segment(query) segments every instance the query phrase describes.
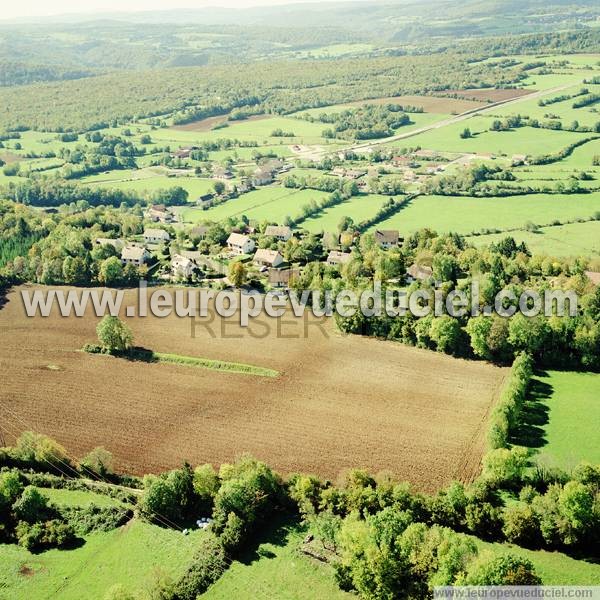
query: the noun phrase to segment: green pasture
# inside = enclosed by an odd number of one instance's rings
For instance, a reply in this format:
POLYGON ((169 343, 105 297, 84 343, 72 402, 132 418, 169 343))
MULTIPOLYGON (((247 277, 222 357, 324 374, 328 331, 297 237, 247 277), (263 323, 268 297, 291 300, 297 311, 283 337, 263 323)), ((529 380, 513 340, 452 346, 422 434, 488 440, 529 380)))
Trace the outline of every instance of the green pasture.
POLYGON ((513 237, 518 243, 525 242, 533 254, 542 254, 559 257, 564 256, 591 256, 600 254, 600 221, 590 221, 582 223, 576 223, 542 228, 536 233, 523 230, 504 233, 475 236, 468 238, 470 242, 478 246, 486 245, 497 242, 509 235, 513 237))
POLYGON ((398 229, 404 233, 412 232, 424 227, 428 227, 439 232, 454 232, 466 234, 487 228, 491 229, 522 228, 529 221, 541 225, 547 225, 555 219, 562 220, 573 220, 577 218, 587 218, 600 209, 600 194, 533 194, 523 196, 482 198, 447 196, 419 196, 397 213, 378 225, 381 229, 398 229))

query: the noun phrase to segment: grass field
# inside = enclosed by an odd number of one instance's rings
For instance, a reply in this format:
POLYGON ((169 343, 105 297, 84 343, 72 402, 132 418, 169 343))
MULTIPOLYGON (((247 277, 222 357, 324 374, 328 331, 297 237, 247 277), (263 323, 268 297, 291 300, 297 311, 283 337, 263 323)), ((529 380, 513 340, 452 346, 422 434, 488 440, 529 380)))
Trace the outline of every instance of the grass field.
POLYGON ((566 220, 589 217, 600 209, 600 194, 562 195, 535 194, 526 196, 481 198, 441 196, 419 196, 399 212, 378 225, 380 229, 398 229, 403 233, 409 233, 424 227, 428 227, 439 232, 454 232, 466 234, 486 228, 523 228, 528 221, 541 225, 547 225, 555 219, 566 220))
POLYGON ((159 572, 178 577, 192 557, 201 532, 196 530, 184 538, 181 533, 134 520, 121 528, 108 532, 89 534, 81 547, 70 550, 53 549, 40 554, 33 554, 16 545, 0 545, 0 599, 7 600, 21 599, 38 600, 49 598, 59 598, 63 600, 102 600, 109 588, 116 584, 121 584, 130 591, 150 586, 159 572))
POLYGON ((542 579, 544 585, 591 585, 596 586, 600 585, 600 565, 582 560, 577 560, 559 552, 552 552, 541 550, 530 550, 507 543, 490 543, 471 537, 481 551, 487 551, 499 555, 509 553, 518 555, 532 561, 538 574, 542 579))
MULTIPOLYGON (((503 154, 511 155, 516 154, 535 155, 559 151, 570 144, 591 134, 576 133, 524 127, 509 131, 488 131, 495 117, 486 115, 484 116, 474 116, 461 122, 451 124, 444 127, 419 134, 410 139, 410 145, 419 145, 425 149, 442 151, 459 152, 489 153, 498 155, 503 154), (461 139, 460 135, 466 127, 472 131, 473 137, 466 139, 461 139)), ((395 147, 406 145, 405 139, 394 143, 395 147)), ((513 108, 518 112, 520 108, 520 103, 513 108)))
POLYGON ((532 253, 537 254, 544 254, 554 256, 591 256, 600 254, 600 221, 591 221, 582 223, 577 223, 541 228, 537 233, 522 230, 505 233, 468 237, 468 241, 477 246, 488 245, 499 241, 509 235, 513 237, 518 243, 525 242, 532 253))
MULTIPOLYGON (((444 355, 368 338, 338 334, 331 323, 320 323, 314 318, 273 320, 265 317, 244 330, 234 319, 202 319, 192 332, 190 320, 173 317, 126 319, 134 334, 135 344, 153 351, 254 365, 279 371, 279 377, 257 377, 170 364, 153 364, 106 358, 111 363, 104 368, 99 357, 78 351, 87 342, 94 341, 97 319, 91 313, 80 319, 64 319, 56 315, 46 319, 27 318, 15 288, 0 314, 4 342, 0 350, 0 362, 12 375, 0 390, 0 416, 14 436, 26 428, 48 434, 80 457, 99 445, 114 453, 116 469, 130 473, 158 472, 178 466, 186 458, 193 464, 230 462, 246 451, 284 473, 302 471, 334 479, 344 469, 356 467, 374 471, 387 470, 425 490, 436 489, 454 479, 470 480, 477 474, 485 445, 486 416, 506 371, 483 363, 456 360, 444 355)), ((125 305, 138 303, 133 290, 126 294, 125 305)))
POLYGON ((230 600, 236 598, 259 598, 277 600, 303 600, 309 598, 335 600, 355 598, 355 595, 341 591, 334 581, 332 568, 301 553, 299 549, 306 531, 302 526, 292 523, 271 527, 265 532, 256 550, 233 563, 220 580, 215 583, 202 597, 208 600, 230 600))
POLYGON ((555 466, 569 470, 582 461, 600 464, 600 450, 597 425, 600 420, 600 374, 550 371, 535 377, 525 413, 524 422, 518 433, 519 442, 538 449, 537 461, 547 466, 555 466))
MULTIPOLYGON (((144 177, 133 179, 126 176, 123 180, 105 179, 104 181, 100 179, 96 180, 95 185, 100 185, 104 187, 142 192, 152 192, 158 190, 176 187, 180 187, 188 191, 190 203, 203 195, 212 192, 215 181, 208 179, 204 179, 193 177, 178 177, 156 176, 144 177)), ((116 178, 118 172, 112 172, 116 178)), ((136 177, 136 171, 131 174, 136 177)))
POLYGON ((342 203, 325 210, 320 214, 303 222, 300 226, 311 232, 331 231, 335 231, 342 217, 349 216, 357 223, 375 215, 380 208, 390 197, 380 195, 368 194, 353 197, 342 203))
POLYGON ((309 190, 297 190, 280 187, 264 187, 248 193, 207 210, 196 208, 182 209, 181 214, 183 221, 194 223, 206 220, 219 221, 232 217, 239 217, 245 214, 248 218, 260 221, 267 220, 282 224, 286 216, 296 216, 300 213, 302 206, 313 200, 319 200, 325 198, 328 194, 324 192, 309 190))

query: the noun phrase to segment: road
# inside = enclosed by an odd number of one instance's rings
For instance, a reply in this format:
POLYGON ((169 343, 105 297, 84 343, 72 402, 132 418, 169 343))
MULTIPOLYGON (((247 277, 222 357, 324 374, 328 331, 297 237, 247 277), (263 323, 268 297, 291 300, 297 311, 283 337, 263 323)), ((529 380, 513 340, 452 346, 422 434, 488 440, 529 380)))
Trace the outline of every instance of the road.
POLYGON ((387 144, 412 137, 433 130, 464 121, 474 116, 486 113, 492 111, 499 106, 507 106, 528 100, 535 99, 573 87, 574 83, 570 83, 519 97, 488 104, 479 108, 472 109, 460 114, 434 123, 429 125, 390 137, 357 144, 344 149, 357 152, 364 151, 377 146, 387 144))

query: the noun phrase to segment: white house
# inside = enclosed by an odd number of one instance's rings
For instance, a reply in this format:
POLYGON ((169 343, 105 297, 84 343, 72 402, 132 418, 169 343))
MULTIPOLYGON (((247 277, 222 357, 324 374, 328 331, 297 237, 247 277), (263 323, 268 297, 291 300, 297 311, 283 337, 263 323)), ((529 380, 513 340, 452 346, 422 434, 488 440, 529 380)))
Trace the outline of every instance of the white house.
POLYGON ((261 168, 255 170, 252 182, 256 186, 261 186, 270 184, 273 180, 273 176, 271 171, 261 168))
POLYGON ((374 235, 375 239, 379 246, 383 249, 387 249, 398 246, 400 241, 399 234, 399 230, 376 230, 374 235))
POLYGON ((279 266, 283 263, 283 257, 278 251, 266 249, 260 249, 256 251, 254 256, 253 261, 256 265, 262 266, 266 266, 270 267, 275 268, 279 266))
POLYGON ((269 237, 273 237, 280 241, 287 242, 292 236, 292 231, 290 227, 286 226, 274 226, 268 225, 265 230, 265 235, 269 237))
POLYGON ((123 239, 101 238, 96 238, 94 241, 95 245, 103 247, 106 246, 113 246, 117 252, 121 251, 127 243, 123 239))
POLYGON ((236 233, 231 233, 227 241, 227 245, 230 251, 240 255, 249 254, 254 251, 255 247, 255 242, 250 238, 242 234, 236 233))
POLYGON ((151 257, 151 255, 145 247, 139 245, 129 244, 121 251, 121 260, 123 264, 131 264, 138 267, 146 263, 151 257))
POLYGON ((171 263, 171 270, 174 277, 187 278, 191 277, 197 269, 196 263, 192 260, 179 254, 175 254, 172 258, 171 263))
POLYGON ((167 242, 170 240, 170 236, 168 232, 162 229, 146 229, 143 235, 145 243, 150 244, 158 244, 163 242, 167 242))

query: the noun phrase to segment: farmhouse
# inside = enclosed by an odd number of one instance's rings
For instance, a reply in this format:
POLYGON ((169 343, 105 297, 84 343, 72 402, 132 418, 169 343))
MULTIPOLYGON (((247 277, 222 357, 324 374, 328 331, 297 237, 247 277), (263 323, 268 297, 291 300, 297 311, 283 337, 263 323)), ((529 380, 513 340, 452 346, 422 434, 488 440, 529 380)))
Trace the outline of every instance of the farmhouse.
POLYGON ((197 205, 204 207, 210 207, 214 198, 214 194, 210 193, 208 193, 201 196, 200 196, 196 202, 197 205))
POLYGON ((407 281, 409 284, 418 281, 424 281, 430 279, 433 275, 433 271, 431 267, 414 264, 407 269, 407 281))
POLYGON ((149 220, 156 222, 166 223, 170 223, 174 220, 174 216, 172 212, 164 205, 151 205, 144 215, 149 220))
POLYGON ((288 241, 292 236, 292 231, 290 227, 286 226, 274 226, 268 225, 265 230, 265 236, 272 237, 284 242, 288 241))
POLYGON ((254 264, 261 266, 265 266, 274 268, 280 266, 283 262, 283 257, 278 251, 266 249, 260 249, 256 251, 253 260, 254 264))
POLYGON ((348 178, 354 180, 358 179, 362 177, 366 174, 366 170, 350 169, 345 171, 345 176, 348 178))
POLYGON ((121 260, 123 264, 131 264, 135 266, 140 266, 146 263, 152 256, 144 246, 133 244, 129 244, 121 251, 121 260))
POLYGON ((259 168, 254 172, 254 176, 252 181, 255 186, 261 186, 270 184, 273 180, 272 172, 263 168, 259 168))
POLYGON ((170 240, 170 236, 168 232, 164 230, 160 229, 146 229, 143 235, 145 243, 150 244, 158 244, 163 242, 167 242, 170 240))
POLYGON ((329 254, 326 263, 330 266, 339 266, 344 265, 350 262, 353 256, 349 253, 344 253, 336 250, 332 250, 329 254))
POLYGON ((193 150, 197 150, 198 148, 197 146, 193 146, 191 147, 187 147, 181 148, 170 155, 174 158, 184 159, 189 158, 193 150))
POLYGON ((375 240, 382 249, 387 249, 398 246, 400 242, 399 234, 399 230, 376 230, 374 236, 375 234, 375 240))
POLYGON ((252 252, 255 248, 255 243, 252 239, 247 236, 237 233, 231 233, 227 240, 227 246, 231 252, 233 252, 239 255, 248 254, 252 252))
POLYGON ((174 277, 185 278, 190 278, 195 272, 198 268, 197 264, 189 258, 183 256, 176 253, 172 258, 171 263, 171 271, 174 277))
POLYGON ((97 238, 93 241, 95 245, 100 247, 109 246, 109 245, 114 247, 116 251, 121 251, 126 244, 125 240, 120 239, 102 238, 97 238))
POLYGON ((217 166, 213 170, 213 177, 217 179, 224 180, 229 180, 233 178, 233 173, 229 168, 217 166))

